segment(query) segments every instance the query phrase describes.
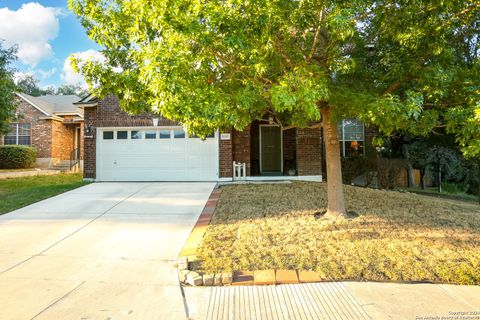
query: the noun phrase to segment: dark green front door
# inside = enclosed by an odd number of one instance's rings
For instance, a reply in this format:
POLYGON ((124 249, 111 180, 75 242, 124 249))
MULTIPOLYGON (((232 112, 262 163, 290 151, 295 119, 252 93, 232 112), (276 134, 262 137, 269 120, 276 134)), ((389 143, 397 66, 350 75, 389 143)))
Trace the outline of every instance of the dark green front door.
POLYGON ((282 157, 281 132, 281 128, 277 126, 260 126, 260 144, 261 162, 260 167, 262 174, 276 173, 280 174, 282 171, 282 157))

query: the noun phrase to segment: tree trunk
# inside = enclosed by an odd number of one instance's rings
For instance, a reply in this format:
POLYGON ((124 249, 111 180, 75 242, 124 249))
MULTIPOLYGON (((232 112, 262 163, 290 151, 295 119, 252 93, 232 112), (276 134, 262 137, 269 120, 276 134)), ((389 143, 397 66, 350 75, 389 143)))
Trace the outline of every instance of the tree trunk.
POLYGON ((442 191, 442 170, 440 162, 438 162, 438 192, 441 193, 442 191))
POLYGON ((340 153, 340 145, 338 135, 338 129, 336 123, 332 123, 330 117, 330 111, 325 108, 321 108, 322 120, 322 125, 324 129, 326 162, 328 180, 327 181, 327 190, 328 200, 326 217, 333 217, 346 216, 342 177, 340 153))
POLYGON ((420 169, 420 185, 422 190, 426 189, 425 188, 424 178, 425 174, 425 169, 423 168, 424 169, 420 169))
POLYGON ((408 162, 407 168, 408 186, 411 188, 416 187, 415 183, 414 174, 414 169, 410 161, 410 157, 408 149, 405 143, 402 147, 402 150, 405 158, 408 162))

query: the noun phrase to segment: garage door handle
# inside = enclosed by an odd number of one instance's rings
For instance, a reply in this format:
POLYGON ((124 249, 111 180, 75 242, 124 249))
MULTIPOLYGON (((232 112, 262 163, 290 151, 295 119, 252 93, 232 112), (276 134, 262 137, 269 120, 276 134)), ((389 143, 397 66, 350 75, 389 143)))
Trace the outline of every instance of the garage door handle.
POLYGON ((113 163, 116 165, 117 163, 117 161, 115 159, 113 163))

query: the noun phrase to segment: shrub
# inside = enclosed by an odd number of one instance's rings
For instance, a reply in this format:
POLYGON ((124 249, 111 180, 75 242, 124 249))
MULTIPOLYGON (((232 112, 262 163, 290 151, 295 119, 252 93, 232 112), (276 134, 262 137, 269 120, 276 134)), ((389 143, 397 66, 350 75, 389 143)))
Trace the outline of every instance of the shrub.
POLYGON ((0 169, 7 169, 28 168, 33 166, 36 160, 36 149, 31 147, 24 146, 10 145, 0 146, 0 169))
POLYGON ((450 182, 446 182, 442 184, 442 189, 443 191, 448 193, 455 194, 465 193, 468 189, 468 185, 466 186, 459 184, 450 182))

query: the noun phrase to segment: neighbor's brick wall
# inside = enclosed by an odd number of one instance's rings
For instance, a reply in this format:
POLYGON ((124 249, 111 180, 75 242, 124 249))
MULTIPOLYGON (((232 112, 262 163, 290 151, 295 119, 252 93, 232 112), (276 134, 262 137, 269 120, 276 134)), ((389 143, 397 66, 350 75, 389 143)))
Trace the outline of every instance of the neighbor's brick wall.
POLYGON ((242 132, 234 130, 232 135, 233 143, 232 147, 233 149, 233 161, 241 162, 242 163, 246 163, 246 172, 247 176, 250 176, 251 168, 250 143, 251 139, 250 130, 250 126, 249 126, 242 132))
POLYGON ((70 153, 74 148, 75 131, 76 125, 66 125, 62 122, 54 120, 51 121, 52 127, 52 158, 60 160, 70 160, 70 153))
POLYGON ((296 162, 298 175, 321 175, 321 170, 322 151, 321 142, 321 132, 320 128, 297 128, 296 133, 296 155, 297 159, 296 162))
MULTIPOLYGON (((147 113, 136 115, 130 115, 122 110, 119 105, 119 101, 117 97, 113 95, 108 95, 107 97, 99 101, 97 107, 89 107, 85 108, 84 121, 85 126, 91 128, 92 132, 91 138, 84 138, 84 178, 96 178, 96 128, 107 127, 123 127, 146 126, 153 126, 152 115, 147 113)), ((160 126, 176 125, 176 123, 168 119, 160 118, 158 124, 160 126)))
MULTIPOLYGON (((51 138, 52 134, 51 125, 51 120, 42 120, 39 118, 45 116, 44 114, 26 102, 22 99, 17 97, 16 99, 18 104, 17 109, 20 119, 16 122, 21 123, 31 123, 31 146, 37 148, 37 158, 52 158, 51 145, 51 138)), ((0 142, 3 144, 3 137, 0 142)))

